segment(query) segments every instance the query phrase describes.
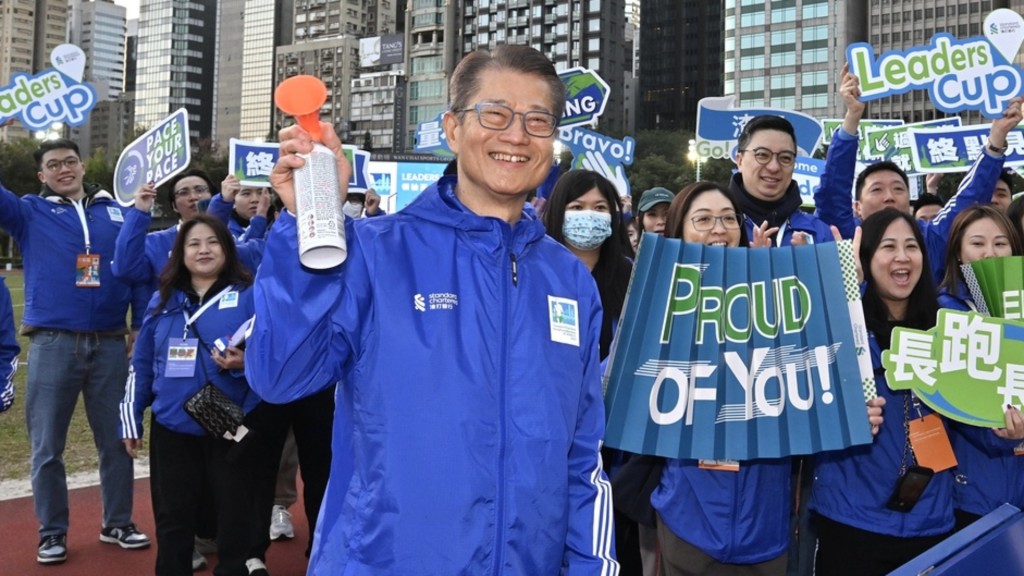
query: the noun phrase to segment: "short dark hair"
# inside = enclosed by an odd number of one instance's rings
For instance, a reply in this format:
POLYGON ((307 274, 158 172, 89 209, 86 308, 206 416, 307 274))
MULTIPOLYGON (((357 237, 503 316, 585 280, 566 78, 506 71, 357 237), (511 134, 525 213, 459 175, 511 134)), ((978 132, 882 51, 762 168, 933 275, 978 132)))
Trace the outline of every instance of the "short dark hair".
POLYGON ((176 211, 175 207, 175 198, 174 191, 177 183, 183 179, 189 177, 198 177, 204 180, 210 191, 211 196, 217 194, 218 190, 209 176, 205 171, 197 168, 191 168, 176 175, 168 182, 166 194, 171 207, 176 211))
POLYGON ((1012 196, 1014 188, 1013 181, 1013 171, 1009 169, 1005 169, 999 172, 999 180, 1001 180, 1006 184, 1012 196))
POLYGON ((913 214, 916 218, 918 210, 924 207, 934 205, 942 207, 946 204, 938 195, 926 192, 919 195, 917 199, 913 201, 912 205, 913 209, 913 214))
POLYGON ((754 134, 763 130, 773 130, 783 132, 789 135, 792 139, 795 147, 797 141, 794 128, 788 120, 782 117, 773 115, 763 115, 754 118, 746 123, 739 138, 737 150, 745 150, 754 134))
POLYGON ((48 151, 63 149, 71 149, 81 160, 81 155, 77 144, 69 139, 59 138, 60 139, 44 140, 33 153, 34 160, 41 170, 43 157, 48 151))
POLYGON ((740 223, 740 233, 739 246, 750 246, 746 231, 745 221, 741 205, 732 193, 716 183, 708 181, 699 181, 685 187, 677 194, 670 205, 666 221, 665 234, 666 238, 675 238, 682 239, 686 216, 696 198, 707 192, 714 191, 720 192, 730 201, 740 223))
POLYGON ((544 54, 529 46, 521 45, 500 45, 491 51, 480 49, 465 56, 458 64, 452 74, 449 83, 449 92, 451 100, 451 110, 464 110, 472 104, 468 100, 480 90, 480 75, 487 70, 508 70, 538 76, 546 82, 550 92, 552 112, 555 116, 561 118, 565 103, 565 86, 551 61, 544 54))
POLYGON ((863 186, 864 187, 867 177, 874 173, 882 171, 891 171, 897 173, 901 178, 906 186, 909 188, 909 180, 907 175, 903 169, 898 165, 891 161, 881 161, 867 166, 858 176, 855 185, 855 200, 860 200, 863 186))
POLYGON ((1022 228, 1022 220, 1024 220, 1024 195, 1021 195, 1013 199, 1006 211, 1006 215, 1017 232, 1021 234, 1022 240, 1024 240, 1024 228, 1022 228))

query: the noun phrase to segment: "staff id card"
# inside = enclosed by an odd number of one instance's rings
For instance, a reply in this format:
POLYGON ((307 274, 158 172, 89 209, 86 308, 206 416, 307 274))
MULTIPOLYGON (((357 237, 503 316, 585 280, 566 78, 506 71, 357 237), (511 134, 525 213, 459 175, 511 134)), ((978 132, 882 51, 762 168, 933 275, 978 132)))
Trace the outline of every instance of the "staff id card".
POLYGON ((198 338, 184 338, 180 339, 172 338, 169 342, 165 375, 167 377, 194 377, 198 351, 198 338))
POLYGON ((78 254, 76 261, 76 287, 100 287, 100 254, 78 254))

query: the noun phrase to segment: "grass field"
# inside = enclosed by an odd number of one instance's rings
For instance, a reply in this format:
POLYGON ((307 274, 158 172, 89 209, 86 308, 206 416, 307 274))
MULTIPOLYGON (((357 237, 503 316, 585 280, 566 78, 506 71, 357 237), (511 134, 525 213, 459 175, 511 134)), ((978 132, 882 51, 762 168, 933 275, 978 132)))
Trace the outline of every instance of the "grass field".
MULTIPOLYGON (((28 348, 27 338, 19 336, 22 351, 20 357, 21 364, 15 378, 17 389, 15 403, 11 409, 0 415, 0 480, 7 480, 28 478, 30 471, 30 449, 24 413, 25 385, 27 372, 28 348)), ((64 456, 67 474, 97 469, 97 456, 90 429, 87 422, 83 403, 80 398, 70 427, 64 456)), ((19 270, 11 272, 1 272, 10 291, 14 307, 15 324, 19 327, 24 311, 24 298, 23 275, 19 270)))

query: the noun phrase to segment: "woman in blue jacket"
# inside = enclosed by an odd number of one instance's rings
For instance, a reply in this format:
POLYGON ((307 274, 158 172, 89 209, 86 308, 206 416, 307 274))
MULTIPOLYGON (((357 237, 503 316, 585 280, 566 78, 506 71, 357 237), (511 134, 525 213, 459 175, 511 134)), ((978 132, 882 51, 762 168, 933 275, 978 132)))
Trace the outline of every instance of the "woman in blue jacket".
POLYGON ((889 348, 892 329, 898 326, 926 329, 934 325, 937 308, 934 286, 920 229, 909 214, 895 209, 886 209, 871 215, 863 223, 863 237, 859 252, 865 280, 863 303, 878 395, 886 400, 888 417, 872 444, 819 454, 815 462, 815 475, 810 506, 815 511, 819 542, 815 572, 821 576, 855 574, 866 576, 886 574, 944 539, 953 530, 952 495, 953 475, 948 471, 936 472, 911 509, 895 510, 886 506, 900 481, 917 462, 909 437, 909 422, 933 413, 909 391, 892 392, 886 383, 880 361, 881 351, 889 348))
POLYGON ((213 350, 216 339, 230 336, 253 315, 251 275, 239 262, 232 237, 223 221, 208 215, 199 215, 182 224, 166 267, 160 277, 160 288, 150 302, 136 345, 121 411, 122 436, 128 453, 134 457, 142 443, 143 411, 151 406, 151 448, 152 496, 158 543, 156 572, 159 576, 192 574, 191 558, 201 495, 207 485, 212 488, 218 519, 217 543, 220 563, 214 573, 221 575, 247 575, 246 560, 251 557, 252 537, 247 527, 257 521, 252 505, 252 473, 247 459, 231 451, 237 442, 211 436, 184 411, 183 404, 208 383, 216 386, 248 414, 261 400, 249 387, 242 371, 242 351, 229 347, 223 355, 213 350))
MULTIPOLYGON (((951 441, 958 464, 954 472, 954 512, 957 529, 963 528, 1004 503, 1024 508, 1024 457, 1017 455, 1020 450, 1019 441, 1005 438, 1005 433, 957 423, 950 425, 951 441)), ((939 303, 941 307, 964 311, 976 310, 973 300, 966 287, 960 266, 983 258, 1021 255, 1024 251, 1021 240, 1011 220, 995 206, 978 204, 970 207, 959 214, 952 224, 946 257, 945 274, 940 286, 939 303)), ((1007 413, 1012 418, 1014 409, 1007 413)))
MULTIPOLYGON (((789 501, 791 469, 790 457, 731 463, 727 469, 710 467, 705 461, 672 459, 667 462, 659 485, 652 495, 651 502, 658 514, 658 536, 661 547, 662 574, 673 576, 696 574, 713 574, 727 566, 731 574, 756 574, 783 575, 786 571, 786 552, 789 542, 789 501)), ((672 202, 669 209, 666 237, 713 246, 771 246, 770 236, 778 229, 767 229, 767 222, 751 229, 755 238, 753 242, 748 241, 743 212, 734 195, 712 182, 697 182, 683 189, 672 202)))

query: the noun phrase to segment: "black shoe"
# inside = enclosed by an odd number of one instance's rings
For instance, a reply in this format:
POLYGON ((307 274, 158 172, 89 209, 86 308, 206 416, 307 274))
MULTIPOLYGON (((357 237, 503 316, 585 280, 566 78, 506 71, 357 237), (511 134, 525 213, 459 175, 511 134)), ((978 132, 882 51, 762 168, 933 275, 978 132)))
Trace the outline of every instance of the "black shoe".
POLYGON ((150 546, 150 541, 149 537, 138 531, 133 523, 123 527, 107 528, 103 528, 99 538, 101 542, 116 544, 125 549, 140 549, 150 546))
POLYGON ((37 561, 42 564, 59 564, 65 562, 67 557, 66 535, 62 534, 52 535, 41 538, 37 554, 37 561))

